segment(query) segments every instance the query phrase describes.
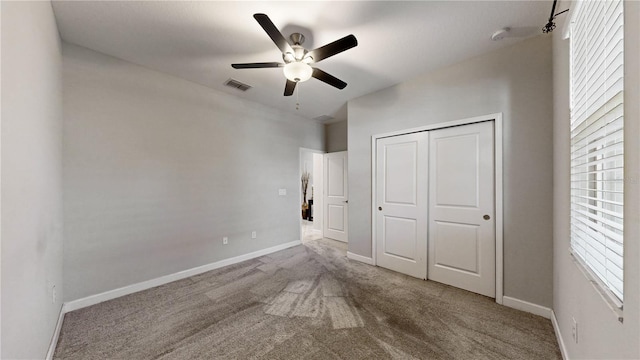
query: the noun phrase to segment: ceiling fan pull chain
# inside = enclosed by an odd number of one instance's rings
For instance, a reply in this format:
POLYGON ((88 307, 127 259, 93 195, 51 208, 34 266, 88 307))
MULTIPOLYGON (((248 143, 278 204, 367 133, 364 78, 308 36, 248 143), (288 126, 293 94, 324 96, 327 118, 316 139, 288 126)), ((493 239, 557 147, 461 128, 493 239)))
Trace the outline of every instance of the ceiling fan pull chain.
POLYGON ((300 87, 301 87, 299 84, 296 88, 296 110, 299 110, 299 97, 300 87))

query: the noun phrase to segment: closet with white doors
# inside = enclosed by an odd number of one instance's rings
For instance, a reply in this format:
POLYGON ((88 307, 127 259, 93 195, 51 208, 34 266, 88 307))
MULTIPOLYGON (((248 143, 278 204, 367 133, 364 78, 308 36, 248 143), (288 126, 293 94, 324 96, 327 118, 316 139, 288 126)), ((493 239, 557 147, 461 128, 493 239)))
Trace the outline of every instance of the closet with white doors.
POLYGON ((495 169, 494 120, 378 138, 375 142, 375 214, 374 218, 376 258, 377 265, 415 277, 437 281, 491 297, 496 297, 496 274, 495 169))

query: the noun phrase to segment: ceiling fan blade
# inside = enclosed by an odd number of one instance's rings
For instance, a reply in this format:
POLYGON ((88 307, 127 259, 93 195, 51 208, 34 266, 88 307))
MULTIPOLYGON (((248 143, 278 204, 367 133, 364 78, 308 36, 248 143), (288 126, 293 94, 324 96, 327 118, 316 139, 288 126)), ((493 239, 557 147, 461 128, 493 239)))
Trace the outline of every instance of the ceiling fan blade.
POLYGON ((277 28, 266 14, 257 13, 253 15, 256 20, 280 50, 284 54, 289 53, 293 54, 294 52, 290 45, 285 38, 277 28))
POLYGON ((345 82, 319 69, 315 68, 313 68, 312 78, 313 77, 339 89, 343 89, 348 85, 345 82))
POLYGON ((354 47, 358 44, 355 36, 351 34, 333 42, 323 46, 310 51, 307 55, 313 58, 313 62, 318 62, 322 60, 347 50, 354 47))
POLYGON ((285 96, 290 96, 293 94, 297 83, 293 81, 289 80, 288 79, 285 86, 284 95, 285 96))
POLYGON ((261 68, 273 68, 282 67, 285 65, 284 64, 276 62, 263 62, 259 63, 248 63, 232 64, 231 66, 236 69, 242 69, 261 68))

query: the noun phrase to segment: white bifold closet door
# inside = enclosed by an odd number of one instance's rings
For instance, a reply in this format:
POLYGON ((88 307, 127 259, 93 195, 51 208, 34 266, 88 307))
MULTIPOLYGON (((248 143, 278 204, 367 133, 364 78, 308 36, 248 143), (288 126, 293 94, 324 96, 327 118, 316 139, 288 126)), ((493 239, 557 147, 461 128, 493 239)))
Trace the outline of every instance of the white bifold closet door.
POLYGON ((493 121, 430 131, 429 166, 429 206, 428 267, 429 279, 447 284, 487 296, 495 297, 495 231, 494 156, 493 121))
POLYGON ((376 257, 377 265, 419 278, 426 279, 427 267, 427 243, 427 182, 428 132, 417 133, 378 139, 377 144, 377 170, 376 178, 377 190, 376 197, 377 201, 376 232, 376 257))
POLYGON ((376 145, 376 263, 380 266, 419 278, 426 278, 495 298, 495 206, 493 122, 485 122, 377 139, 376 145))

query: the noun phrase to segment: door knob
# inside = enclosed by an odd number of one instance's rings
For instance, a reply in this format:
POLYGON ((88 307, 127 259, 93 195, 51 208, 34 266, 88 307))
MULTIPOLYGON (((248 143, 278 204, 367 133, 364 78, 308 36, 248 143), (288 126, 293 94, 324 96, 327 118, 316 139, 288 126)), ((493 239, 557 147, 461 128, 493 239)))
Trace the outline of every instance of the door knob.
POLYGON ((483 218, 485 220, 489 220, 490 218, 490 216, 488 215, 484 215, 483 218))
POLYGON ((382 207, 378 207, 378 210, 381 211, 382 211, 382 207))
POLYGON ((343 203, 348 203, 348 200, 344 200, 346 201, 343 201, 343 203))

